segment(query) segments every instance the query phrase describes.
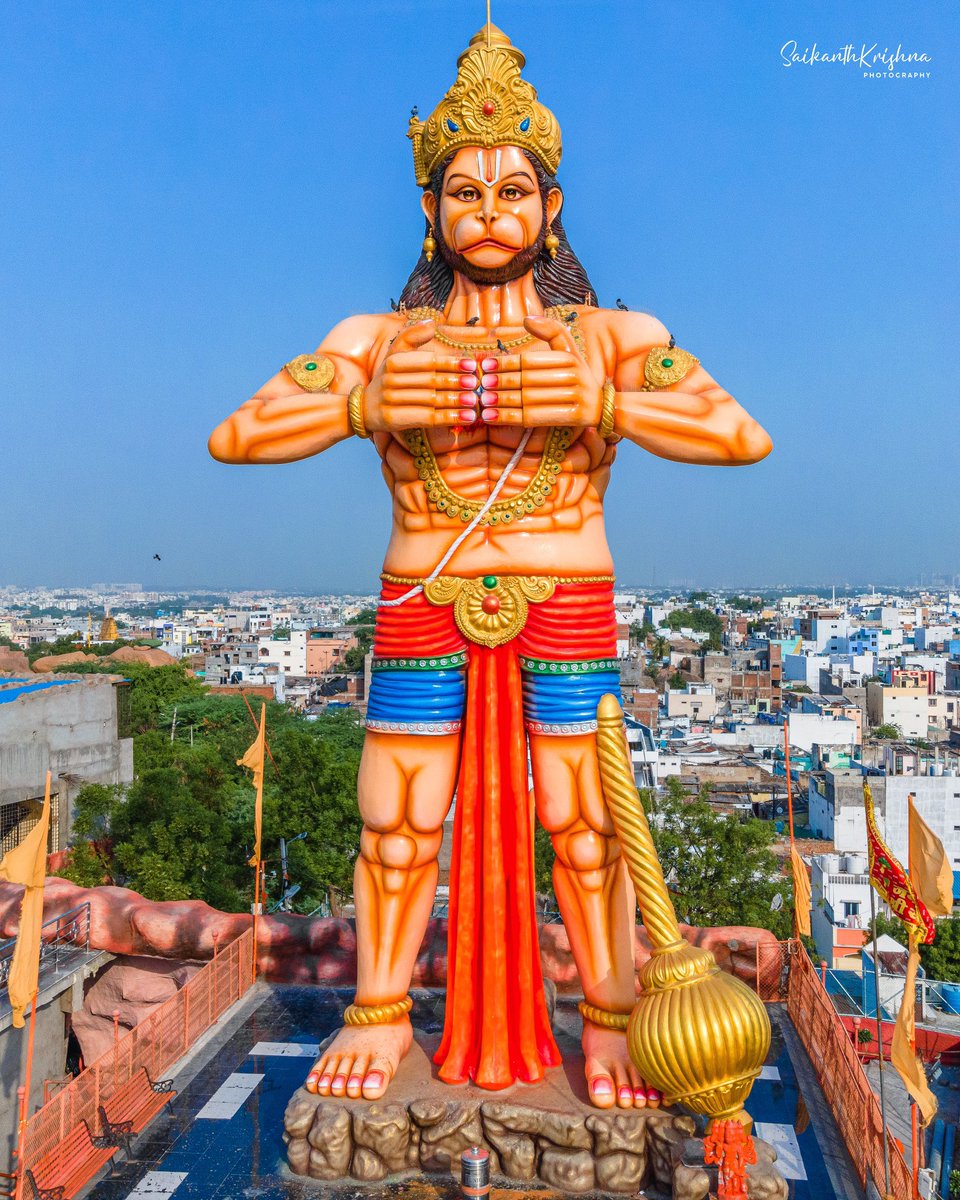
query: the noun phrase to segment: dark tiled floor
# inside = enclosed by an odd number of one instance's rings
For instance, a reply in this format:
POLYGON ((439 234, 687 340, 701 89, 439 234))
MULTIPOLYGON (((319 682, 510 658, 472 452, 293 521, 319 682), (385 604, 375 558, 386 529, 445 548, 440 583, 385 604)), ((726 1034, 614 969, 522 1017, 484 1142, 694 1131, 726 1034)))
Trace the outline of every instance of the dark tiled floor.
MULTIPOLYGON (((317 1043, 338 1027, 342 1010, 351 997, 330 989, 258 986, 207 1045, 197 1049, 178 1077, 179 1094, 169 1107, 134 1144, 131 1161, 119 1160, 115 1174, 94 1186, 91 1200, 125 1200, 150 1171, 187 1173, 173 1195, 177 1200, 311 1200, 336 1192, 337 1196, 421 1200, 425 1195, 458 1197, 459 1189, 432 1178, 427 1189, 420 1183, 364 1187, 336 1186, 306 1181, 287 1172, 282 1137, 284 1106, 313 1063, 305 1057, 250 1056, 250 1049, 259 1042, 317 1043), (232 1072, 263 1074, 263 1079, 232 1118, 224 1120, 196 1120, 196 1115, 232 1072)), ((756 1120, 794 1127, 808 1178, 789 1182, 792 1200, 839 1200, 857 1193, 846 1188, 835 1189, 823 1159, 837 1148, 829 1146, 832 1122, 805 1075, 810 1065, 790 1059, 799 1054, 795 1037, 781 1027, 787 1018, 773 1009, 774 1039, 767 1062, 779 1068, 780 1081, 762 1080, 756 1084, 748 1107, 756 1120), (818 1106, 812 1123, 801 1100, 798 1072, 809 1101, 818 1106)), ((412 1015, 416 1025, 428 1032, 441 1027, 443 997, 418 994, 412 1015)), ((579 1020, 571 1006, 562 1005, 557 1015, 562 1022, 579 1020)))

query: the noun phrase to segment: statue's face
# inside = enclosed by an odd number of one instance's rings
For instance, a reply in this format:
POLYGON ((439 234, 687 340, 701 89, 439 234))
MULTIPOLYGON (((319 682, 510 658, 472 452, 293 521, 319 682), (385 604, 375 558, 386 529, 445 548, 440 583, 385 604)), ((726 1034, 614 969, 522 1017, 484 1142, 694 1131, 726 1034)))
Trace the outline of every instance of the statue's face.
MULTIPOLYGON (((492 149, 466 147, 457 152, 445 171, 438 211, 435 197, 430 190, 423 194, 423 209, 432 224, 437 225, 447 246, 467 264, 485 271, 494 271, 507 267, 516 256, 536 242, 544 223, 544 204, 533 167, 518 147, 508 145, 492 149)), ((559 190, 549 192, 546 203, 546 218, 551 221, 559 210, 562 199, 559 190)))

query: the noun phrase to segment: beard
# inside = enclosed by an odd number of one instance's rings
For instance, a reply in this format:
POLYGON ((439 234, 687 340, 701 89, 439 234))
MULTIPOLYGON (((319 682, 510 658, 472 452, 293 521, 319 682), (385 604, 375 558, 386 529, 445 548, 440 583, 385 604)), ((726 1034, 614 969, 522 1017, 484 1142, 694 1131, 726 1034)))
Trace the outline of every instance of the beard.
POLYGON ((454 249, 446 242, 438 222, 433 234, 443 260, 453 271, 458 272, 472 282, 480 286, 494 286, 511 282, 527 274, 533 267, 542 251, 546 234, 546 220, 544 219, 539 233, 534 243, 517 252, 509 262, 497 267, 483 267, 473 264, 463 255, 454 249))

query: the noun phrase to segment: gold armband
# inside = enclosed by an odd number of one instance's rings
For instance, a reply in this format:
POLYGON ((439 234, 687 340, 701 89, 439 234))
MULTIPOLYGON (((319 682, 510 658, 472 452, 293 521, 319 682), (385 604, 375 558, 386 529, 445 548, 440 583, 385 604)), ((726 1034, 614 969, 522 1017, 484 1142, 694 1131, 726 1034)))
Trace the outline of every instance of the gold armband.
POLYGON ((363 385, 355 385, 349 393, 347 404, 349 422, 353 433, 360 438, 367 439, 370 435, 364 423, 363 416, 363 401, 364 389, 363 385))
POLYGON ((614 385, 611 380, 605 380, 602 389, 602 405, 601 416, 597 426, 597 432, 602 438, 607 439, 613 434, 615 418, 615 400, 616 394, 614 385))
POLYGON ((413 1001, 408 994, 402 1001, 384 1004, 363 1006, 354 1004, 349 1005, 344 1012, 343 1017, 344 1024, 350 1026, 364 1026, 390 1023, 406 1015, 412 1007, 413 1001))
POLYGON ((299 355, 284 365, 285 369, 299 386, 308 392, 322 392, 328 389, 335 375, 335 366, 331 359, 319 354, 313 355, 299 355))
POLYGON ((678 382, 694 367, 700 362, 697 358, 676 346, 670 347, 659 346, 651 349, 648 353, 644 368, 645 381, 640 390, 645 391, 661 390, 678 382))
POLYGON ((593 1005, 585 1001, 581 1001, 578 1005, 578 1009, 583 1019, 599 1027, 617 1030, 626 1030, 630 1019, 631 1013, 620 1013, 609 1011, 593 1005))

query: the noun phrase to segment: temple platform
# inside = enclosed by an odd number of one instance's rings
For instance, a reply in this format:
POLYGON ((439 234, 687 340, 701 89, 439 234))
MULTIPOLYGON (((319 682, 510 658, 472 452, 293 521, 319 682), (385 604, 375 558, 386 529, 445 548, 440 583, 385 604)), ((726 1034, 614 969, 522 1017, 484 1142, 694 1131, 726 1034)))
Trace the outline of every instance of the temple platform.
MULTIPOLYGON (((130 1161, 120 1156, 113 1176, 102 1179, 87 1194, 97 1200, 166 1200, 318 1200, 332 1194, 384 1200, 389 1197, 453 1199, 461 1194, 453 1175, 419 1173, 396 1180, 358 1182, 351 1179, 322 1182, 294 1174, 288 1164, 288 1148, 284 1143, 284 1114, 313 1062, 320 1043, 336 1029, 351 993, 322 987, 279 986, 258 983, 194 1048, 173 1079, 179 1096, 133 1144, 130 1161)), ((755 1086, 748 1107, 756 1122, 755 1134, 778 1150, 777 1169, 786 1177, 791 1200, 850 1200, 863 1194, 800 1042, 784 1010, 772 1005, 773 1041, 763 1075, 755 1086)), ((412 1016, 418 1035, 428 1041, 441 1031, 444 994, 418 990, 412 1016)), ((556 1010, 555 1025, 564 1050, 573 1053, 580 1019, 573 1002, 562 999, 556 1010)), ((523 1087, 504 1093, 482 1093, 483 1101, 519 1107, 534 1089, 523 1087)), ((546 1197, 564 1194, 541 1181, 511 1182, 501 1196, 531 1191, 546 1197)), ((564 1066, 550 1073, 547 1086, 575 1093, 579 1085, 564 1066)), ((467 1089, 448 1089, 434 1081, 443 1099, 460 1097, 467 1089)), ((642 1193, 651 1198, 664 1194, 654 1184, 642 1193)))

